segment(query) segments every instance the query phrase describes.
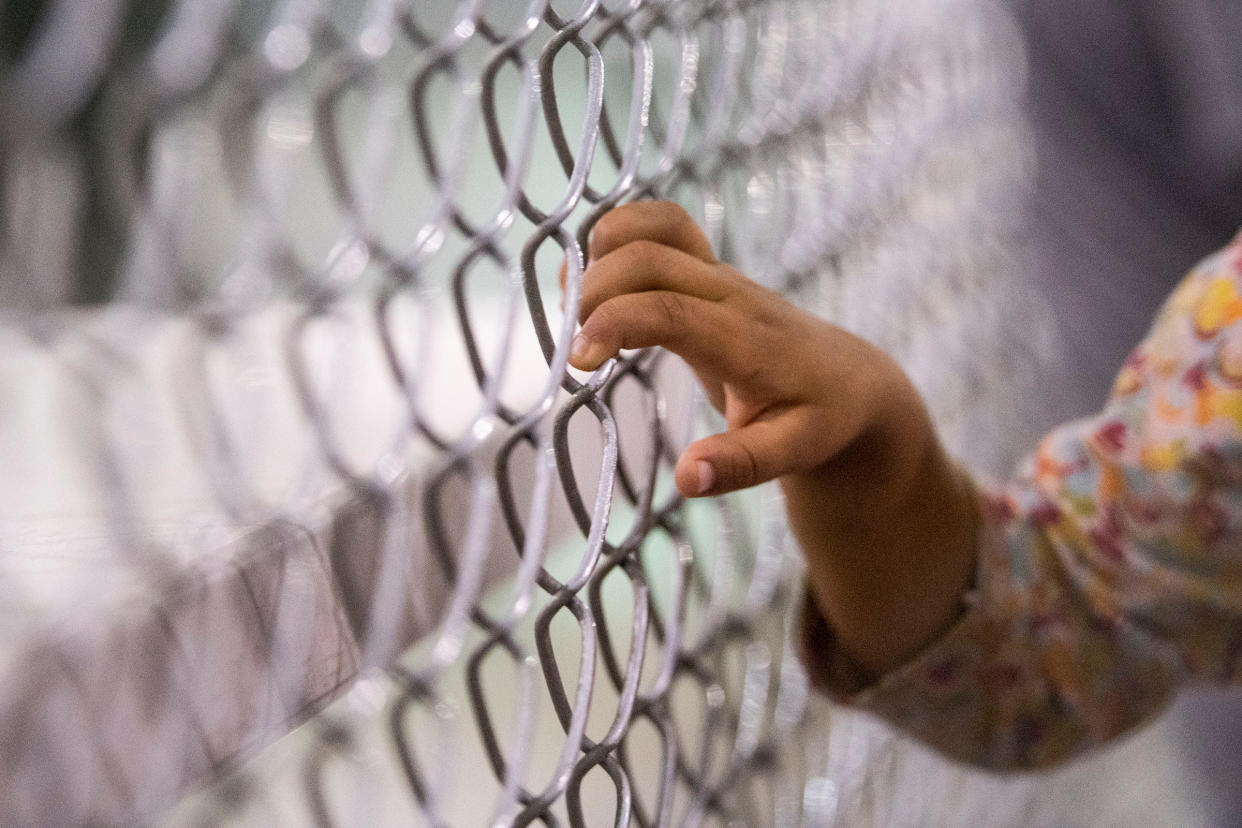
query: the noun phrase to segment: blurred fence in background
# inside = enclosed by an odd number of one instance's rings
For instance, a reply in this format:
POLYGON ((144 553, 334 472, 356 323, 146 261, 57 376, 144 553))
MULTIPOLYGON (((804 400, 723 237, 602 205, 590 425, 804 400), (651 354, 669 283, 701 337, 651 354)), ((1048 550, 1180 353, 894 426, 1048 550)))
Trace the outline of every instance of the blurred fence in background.
MULTIPOLYGON (((976 0, 773 0, 415 2, 22 0, 5 6, 0 83, 0 378, 3 485, 0 512, 0 812, 14 824, 151 820, 265 824, 826 824, 896 795, 808 691, 788 638, 800 571, 775 490, 686 505, 670 479, 677 450, 718 423, 679 364, 659 351, 628 353, 589 377, 566 369, 587 239, 596 219, 619 202, 656 196, 681 202, 703 225, 722 259, 894 353, 925 393, 951 447, 976 466, 1001 470, 1023 445, 1038 408, 1037 367, 1052 358, 1048 322, 1014 273, 1013 242, 1030 162, 1020 110, 1021 46, 1002 13, 976 0)), ((1031 814, 1035 804, 1019 796, 988 813, 1031 814)), ((967 804, 941 797, 944 813, 966 814, 967 804)))

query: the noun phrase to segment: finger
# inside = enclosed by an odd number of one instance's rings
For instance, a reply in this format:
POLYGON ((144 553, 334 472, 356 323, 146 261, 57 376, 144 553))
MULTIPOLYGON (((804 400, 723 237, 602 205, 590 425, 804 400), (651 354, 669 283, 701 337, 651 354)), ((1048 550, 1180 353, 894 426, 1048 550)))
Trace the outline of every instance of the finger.
POLYGON ((732 374, 735 365, 745 358, 735 350, 735 343, 744 342, 738 335, 741 324, 735 313, 720 304, 699 298, 669 291, 648 291, 619 296, 600 305, 583 324, 571 347, 570 362, 580 370, 593 370, 621 349, 662 346, 682 357, 693 369, 724 378, 732 374))
POLYGON ((725 296, 729 282, 726 269, 711 266, 679 249, 648 240, 638 240, 629 243, 592 262, 585 272, 579 319, 584 321, 599 306, 610 299, 629 293, 657 290, 671 291, 710 300, 717 300, 725 296))
POLYGON ((687 448, 679 458, 675 470, 675 480, 678 490, 686 497, 717 495, 748 488, 791 473, 809 470, 828 458, 822 456, 812 413, 806 409, 792 409, 787 412, 699 440, 687 448))
POLYGON ((592 230, 589 248, 590 259, 594 261, 602 258, 612 251, 638 240, 646 240, 678 249, 709 264, 716 262, 711 246, 699 226, 686 210, 671 201, 638 201, 616 207, 598 220, 592 230))
POLYGON ((726 396, 722 382, 695 370, 695 377, 706 395, 709 403, 716 411, 723 415, 726 409, 726 396))
POLYGON ((565 310, 565 293, 567 281, 567 260, 563 260, 559 268, 558 278, 560 289, 560 308, 562 312, 565 310))

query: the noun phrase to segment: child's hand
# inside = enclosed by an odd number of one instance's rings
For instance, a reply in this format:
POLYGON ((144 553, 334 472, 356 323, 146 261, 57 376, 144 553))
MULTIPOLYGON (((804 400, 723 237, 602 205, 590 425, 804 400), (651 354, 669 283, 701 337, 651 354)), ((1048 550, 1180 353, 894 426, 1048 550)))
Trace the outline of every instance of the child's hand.
MULTIPOLYGON (((677 486, 685 496, 725 493, 794 473, 818 469, 864 438, 897 420, 921 420, 922 403, 894 361, 868 343, 799 309, 714 258, 707 240, 685 210, 669 202, 636 202, 607 213, 594 228, 580 307, 581 332, 573 344, 571 364, 591 371, 622 349, 660 345, 681 356, 695 371, 713 404, 725 415, 728 431, 693 443, 681 456, 676 469, 677 486)), ((919 454, 930 434, 916 433, 889 450, 905 455, 919 454)))
POLYGON ((865 669, 876 674, 897 664, 945 628, 955 616, 970 575, 976 521, 971 488, 942 452, 920 397, 898 366, 885 354, 864 341, 797 308, 715 259, 703 233, 683 209, 666 201, 625 204, 602 217, 593 230, 580 308, 581 331, 572 348, 571 364, 591 371, 622 349, 662 345, 688 362, 727 421, 727 431, 695 442, 678 459, 675 476, 678 489, 687 496, 720 494, 781 478, 792 526, 809 560, 808 579, 816 601, 836 631, 842 647, 865 669))

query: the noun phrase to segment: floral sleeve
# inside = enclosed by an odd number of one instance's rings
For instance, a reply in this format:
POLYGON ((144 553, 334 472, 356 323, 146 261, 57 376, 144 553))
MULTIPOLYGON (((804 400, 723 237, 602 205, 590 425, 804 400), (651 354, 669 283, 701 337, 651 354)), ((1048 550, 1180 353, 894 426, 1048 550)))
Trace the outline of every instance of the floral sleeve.
POLYGON ((1242 681, 1242 238, 1197 266, 1166 302, 1147 338, 1133 351, 1118 376, 1108 404, 1100 415, 1063 426, 1046 437, 1012 483, 981 493, 984 524, 975 587, 956 626, 911 662, 864 689, 833 646, 831 631, 809 602, 804 617, 803 654, 815 684, 840 700, 880 716, 957 760, 1001 770, 1047 766, 1094 747, 1157 715, 1181 685, 1242 681))

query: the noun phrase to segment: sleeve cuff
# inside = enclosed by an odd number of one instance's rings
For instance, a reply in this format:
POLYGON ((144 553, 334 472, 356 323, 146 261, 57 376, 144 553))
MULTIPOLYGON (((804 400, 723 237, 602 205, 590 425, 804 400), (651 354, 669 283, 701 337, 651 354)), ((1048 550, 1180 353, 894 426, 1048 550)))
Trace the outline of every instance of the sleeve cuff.
POLYGON ((960 662, 960 644, 976 638, 975 628, 980 625, 973 599, 973 591, 964 598, 965 607, 962 614, 949 629, 904 664, 877 678, 873 678, 838 647, 832 629, 819 610, 808 591, 804 589, 799 622, 800 635, 799 654, 812 686, 840 703, 864 707, 881 695, 902 693, 902 688, 927 685, 928 677, 949 679, 954 671, 953 665, 960 662))
POLYGON ((961 616, 945 631, 904 664, 877 678, 872 678, 846 655, 810 595, 805 593, 801 611, 799 652, 813 687, 838 702, 880 718, 952 760, 994 771, 1027 770, 1055 765, 1097 742, 1048 674, 1059 670, 1058 662, 1045 663, 1034 635, 1024 593, 1015 586, 1005 540, 1007 526, 1013 522, 1011 507, 1003 495, 980 492, 982 524, 972 585, 963 595, 961 616))

